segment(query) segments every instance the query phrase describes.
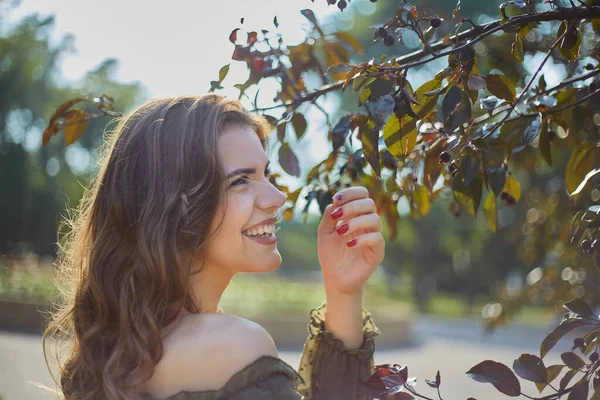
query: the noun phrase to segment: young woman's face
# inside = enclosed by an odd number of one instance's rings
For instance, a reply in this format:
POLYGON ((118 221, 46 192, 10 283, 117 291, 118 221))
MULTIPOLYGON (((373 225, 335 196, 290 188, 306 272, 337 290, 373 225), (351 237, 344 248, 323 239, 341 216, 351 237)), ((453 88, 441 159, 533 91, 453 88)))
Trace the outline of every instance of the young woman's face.
POLYGON ((208 241, 204 259, 207 265, 228 269, 234 274, 238 272, 265 272, 277 269, 282 261, 277 248, 276 237, 272 232, 277 210, 285 204, 286 196, 272 185, 266 177, 268 170, 268 159, 257 134, 252 128, 232 125, 221 134, 218 144, 218 152, 225 174, 225 199, 224 206, 220 206, 211 228, 213 233, 208 241), (222 221, 220 228, 215 232, 220 221, 222 221))

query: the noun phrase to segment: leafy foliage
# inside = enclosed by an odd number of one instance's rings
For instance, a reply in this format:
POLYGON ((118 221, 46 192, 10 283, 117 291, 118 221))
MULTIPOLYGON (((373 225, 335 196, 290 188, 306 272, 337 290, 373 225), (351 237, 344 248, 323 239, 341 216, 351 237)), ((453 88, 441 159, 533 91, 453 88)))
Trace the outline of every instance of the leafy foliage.
MULTIPOLYGON (((244 42, 237 27, 228 38, 234 46, 232 59, 249 67, 248 80, 234 85, 251 103, 255 111, 266 116, 277 132, 279 162, 286 174, 302 176, 299 160, 288 138, 288 124, 300 141, 311 127, 305 116, 310 106, 325 113, 330 126, 328 137, 332 145, 326 158, 308 170, 303 187, 294 191, 282 186, 292 204, 283 213, 289 219, 303 189, 307 189, 305 215, 311 202, 316 201, 322 211, 340 187, 356 184, 365 186, 390 227, 390 237, 395 238, 399 219, 398 204, 401 198, 409 205, 412 218, 426 216, 442 191, 454 197, 449 212, 458 217, 461 209, 477 219, 481 209, 491 231, 498 232, 500 212, 526 201, 515 167, 526 162, 524 155, 538 154, 549 167, 557 164, 553 148, 571 149, 563 180, 572 205, 580 209, 572 219, 570 238, 600 266, 599 172, 597 135, 579 124, 576 114, 598 112, 600 85, 600 4, 595 0, 565 2, 558 0, 510 0, 499 5, 500 19, 479 25, 461 15, 462 6, 459 0, 452 14, 453 27, 439 16, 430 14, 403 0, 386 20, 374 27, 374 40, 390 47, 403 43, 408 31, 418 38, 423 49, 398 57, 381 56, 357 63, 353 56, 364 53, 359 39, 345 32, 329 33, 309 9, 301 11, 312 26, 304 43, 287 46, 281 34, 267 31, 248 32, 244 42), (480 44, 508 37, 516 71, 499 71, 487 65, 480 44), (332 121, 319 103, 329 93, 337 91, 352 94, 357 109, 332 121), (269 77, 280 83, 274 106, 261 107, 247 94, 269 77), (550 59, 571 67, 572 77, 549 88, 542 71, 550 59), (444 67, 414 91, 408 73, 434 61, 443 63, 444 67), (542 50, 546 54, 523 83, 514 78, 529 53, 542 50), (321 88, 310 90, 304 82, 309 73, 319 77, 321 88), (285 111, 279 117, 269 114, 279 107, 285 111)), ((480 382, 490 383, 506 396, 523 396, 519 378, 535 383, 540 393, 550 388, 556 392, 538 399, 557 399, 567 394, 569 399, 587 399, 591 382, 596 397, 598 348, 600 321, 585 302, 552 269, 543 270, 531 277, 531 290, 543 285, 575 299, 565 304, 569 314, 542 342, 539 355, 524 354, 514 361, 513 369, 489 359, 471 368, 467 375, 480 382), (543 359, 556 343, 574 328, 593 327, 570 352, 562 353, 563 365, 544 366, 543 359), (557 389, 553 383, 565 369, 557 389)), ((370 396, 409 399, 420 397, 405 368, 395 364, 380 366, 363 386, 370 396)), ((69 144, 83 132, 80 120, 90 117, 70 107, 82 99, 76 99, 61 106, 50 121, 47 138, 64 128, 69 144)), ((523 298, 504 294, 497 304, 501 310, 485 322, 491 327, 503 321, 523 298)), ((218 90, 229 68, 222 67, 217 81, 212 81, 210 90, 218 90)), ((427 384, 439 392, 440 375, 427 384)), ((343 12, 349 2, 341 0, 332 2, 343 12)), ((117 112, 110 108, 100 112, 117 112)))

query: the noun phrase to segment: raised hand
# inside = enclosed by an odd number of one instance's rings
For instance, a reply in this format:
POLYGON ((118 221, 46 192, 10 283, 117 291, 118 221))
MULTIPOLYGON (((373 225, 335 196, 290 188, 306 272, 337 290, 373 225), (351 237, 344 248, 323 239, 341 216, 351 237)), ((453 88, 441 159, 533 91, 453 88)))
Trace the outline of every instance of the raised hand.
POLYGON ((335 195, 333 203, 327 206, 318 229, 318 255, 322 270, 325 284, 328 291, 334 290, 340 293, 349 295, 361 292, 363 286, 383 259, 385 251, 385 244, 381 231, 381 221, 374 202, 369 196, 368 190, 363 187, 351 187, 342 190, 335 195))

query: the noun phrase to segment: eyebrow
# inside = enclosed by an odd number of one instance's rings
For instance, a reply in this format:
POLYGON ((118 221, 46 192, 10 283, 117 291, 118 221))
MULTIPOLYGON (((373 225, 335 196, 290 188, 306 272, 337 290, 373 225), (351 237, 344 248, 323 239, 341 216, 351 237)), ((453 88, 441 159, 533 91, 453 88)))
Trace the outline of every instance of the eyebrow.
MULTIPOLYGON (((237 175, 246 174, 248 175, 256 173, 256 169, 254 168, 239 168, 241 169, 236 169, 230 172, 226 175, 226 179, 229 179, 237 175)), ((269 166, 271 161, 267 161, 267 163, 265 167, 265 171, 269 166)))

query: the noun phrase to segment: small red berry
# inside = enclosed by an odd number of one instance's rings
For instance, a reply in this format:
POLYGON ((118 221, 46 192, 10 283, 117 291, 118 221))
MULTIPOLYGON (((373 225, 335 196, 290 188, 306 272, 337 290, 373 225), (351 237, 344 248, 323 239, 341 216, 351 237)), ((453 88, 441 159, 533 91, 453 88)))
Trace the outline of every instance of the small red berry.
POLYGON ((347 4, 345 0, 339 0, 338 4, 338 8, 342 11, 347 7, 347 4))
POLYGON ((377 29, 377 34, 380 38, 384 38, 388 36, 388 32, 386 28, 382 27, 381 27, 377 29))
POLYGON ((389 47, 394 45, 395 41, 395 39, 390 35, 389 35, 385 37, 383 41, 384 44, 389 47))
POLYGON ((507 200, 510 195, 506 192, 504 190, 501 194, 501 199, 505 201, 507 200))

